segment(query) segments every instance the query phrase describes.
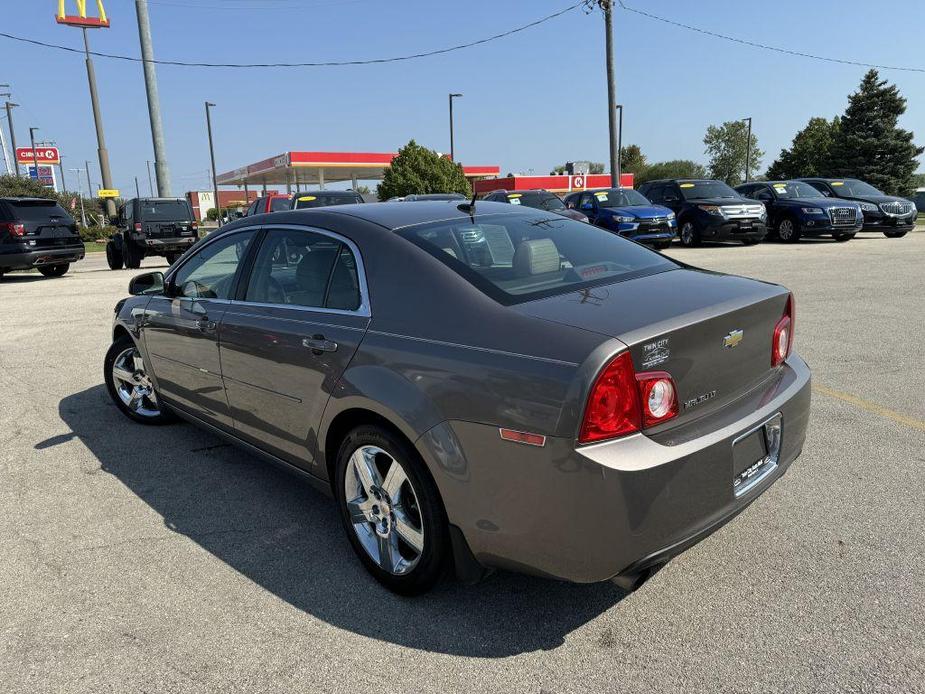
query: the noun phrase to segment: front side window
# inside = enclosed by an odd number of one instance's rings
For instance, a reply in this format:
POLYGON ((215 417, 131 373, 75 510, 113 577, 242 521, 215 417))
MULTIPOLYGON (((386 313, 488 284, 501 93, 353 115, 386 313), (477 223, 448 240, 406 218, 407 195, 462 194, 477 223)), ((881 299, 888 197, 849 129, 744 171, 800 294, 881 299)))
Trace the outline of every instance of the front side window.
POLYGON ((455 220, 411 227, 397 232, 403 237, 431 254, 492 298, 507 305, 602 284, 607 284, 680 267, 667 258, 607 231, 560 216, 532 213, 476 216, 474 220, 455 220))
POLYGON ((356 310, 361 304, 356 260, 348 246, 338 240, 319 233, 297 229, 271 229, 262 242, 248 284, 244 300, 252 302, 347 310, 356 310))
POLYGON ((254 236, 254 231, 234 233, 204 246, 184 263, 171 280, 175 296, 203 299, 231 299, 235 274, 254 236))

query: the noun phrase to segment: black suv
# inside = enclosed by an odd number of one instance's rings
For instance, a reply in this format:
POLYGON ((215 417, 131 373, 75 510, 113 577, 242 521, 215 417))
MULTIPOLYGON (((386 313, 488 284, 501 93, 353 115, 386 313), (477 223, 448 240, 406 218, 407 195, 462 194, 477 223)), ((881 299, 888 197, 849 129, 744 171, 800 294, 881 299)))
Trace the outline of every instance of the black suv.
POLYGON ((689 247, 699 245, 703 240, 714 241, 738 240, 747 245, 758 244, 767 234, 767 215, 764 205, 743 197, 724 182, 716 180, 678 179, 648 181, 640 185, 638 191, 654 205, 662 205, 672 210, 677 216, 679 235, 682 245, 689 247))
POLYGON ((901 237, 913 229, 918 214, 914 203, 904 198, 886 195, 871 185, 857 179, 809 178, 797 179, 805 182, 817 189, 826 197, 857 201, 860 205, 864 219, 862 231, 882 231, 885 236, 892 238, 901 237))
POLYGON ((529 207, 545 211, 553 212, 577 221, 588 222, 588 216, 577 210, 569 208, 558 196, 545 190, 534 189, 524 190, 514 190, 498 189, 487 194, 483 199, 487 201, 499 202, 529 207))
POLYGON ((35 198, 9 197, 0 199, 0 278, 6 271, 35 268, 47 277, 59 277, 67 272, 71 263, 84 258, 86 250, 80 238, 75 220, 55 200, 35 198))
POLYGON ((139 267, 143 258, 147 256, 163 256, 172 264, 187 249, 198 240, 198 226, 188 201, 181 198, 135 198, 125 202, 119 209, 117 226, 118 230, 107 243, 106 252, 108 266, 114 270, 123 268, 135 269, 139 267))

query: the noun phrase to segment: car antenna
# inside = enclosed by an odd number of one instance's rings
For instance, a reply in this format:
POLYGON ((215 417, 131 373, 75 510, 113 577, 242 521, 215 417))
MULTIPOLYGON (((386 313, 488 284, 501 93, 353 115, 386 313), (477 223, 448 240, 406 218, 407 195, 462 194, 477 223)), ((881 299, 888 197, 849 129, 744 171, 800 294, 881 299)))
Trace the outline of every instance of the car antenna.
POLYGON ((473 195, 471 201, 464 203, 459 204, 456 208, 461 211, 469 213, 470 215, 474 215, 477 192, 473 189, 473 195))

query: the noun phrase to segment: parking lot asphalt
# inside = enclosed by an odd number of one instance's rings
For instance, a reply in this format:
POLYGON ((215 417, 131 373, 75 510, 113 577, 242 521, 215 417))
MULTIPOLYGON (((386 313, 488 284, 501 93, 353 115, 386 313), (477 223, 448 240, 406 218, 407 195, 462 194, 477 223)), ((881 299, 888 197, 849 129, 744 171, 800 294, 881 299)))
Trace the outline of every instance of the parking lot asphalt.
POLYGON ((108 271, 101 256, 91 255, 60 280, 14 272, 0 284, 0 685, 3 692, 547 692, 925 692, 925 232, 898 239, 869 234, 841 244, 829 241, 674 249, 669 254, 693 265, 784 283, 796 296, 796 348, 814 369, 813 415, 803 454, 783 478, 731 523, 675 560, 630 596, 611 584, 571 585, 499 572, 475 587, 446 583, 422 598, 402 599, 389 594, 368 577, 350 550, 332 502, 303 483, 184 423, 161 428, 133 425, 112 406, 102 384, 102 359, 110 340, 112 309, 134 271, 108 271))

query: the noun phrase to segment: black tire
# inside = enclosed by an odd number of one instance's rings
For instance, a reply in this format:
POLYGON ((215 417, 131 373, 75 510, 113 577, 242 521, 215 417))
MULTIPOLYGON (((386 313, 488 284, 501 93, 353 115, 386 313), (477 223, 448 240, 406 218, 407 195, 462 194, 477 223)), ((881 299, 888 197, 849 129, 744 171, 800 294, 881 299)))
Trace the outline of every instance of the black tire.
POLYGON ((886 232, 885 230, 884 235, 889 238, 900 238, 906 235, 908 231, 890 232, 886 232))
POLYGON ((855 237, 855 233, 837 233, 832 235, 836 242, 847 242, 855 237))
POLYGON ((166 254, 166 258, 169 265, 173 265, 181 256, 183 252, 170 252, 166 254))
POLYGON ((144 249, 131 242, 127 242, 123 244, 123 254, 125 267, 129 269, 138 269, 144 256, 144 249))
POLYGON ((782 217, 778 223, 776 231, 778 238, 785 243, 798 243, 801 237, 801 230, 797 221, 789 217, 782 217))
POLYGON ((0 281, 4 280, 3 279, 3 277, 6 271, 6 269, 2 268, 0 268, 0 281))
MULTIPOLYGON (((402 595, 416 595, 426 592, 434 586, 445 572, 451 553, 446 514, 437 488, 419 455, 405 439, 386 429, 375 425, 364 425, 353 430, 344 438, 337 455, 336 470, 332 484, 348 539, 361 562, 373 577, 389 590, 402 595), (394 519, 394 512, 400 513, 420 524, 423 546, 413 566, 404 573, 398 574, 384 569, 364 546, 360 539, 360 533, 367 532, 371 542, 379 542, 373 521, 361 521, 355 526, 351 519, 348 504, 346 484, 362 484, 355 475, 351 456, 364 447, 376 447, 387 455, 378 455, 375 463, 381 479, 390 465, 399 464, 414 494, 408 494, 406 487, 402 486, 401 501, 376 497, 379 502, 391 507, 386 514, 394 519), (414 504, 406 507, 409 498, 414 504), (347 474, 354 476, 352 480, 347 479, 347 474)), ((414 554, 413 547, 401 541, 401 534, 394 530, 394 520, 386 524, 395 535, 396 548, 402 547, 407 553, 414 554)), ((366 497, 376 513, 380 513, 376 500, 366 497)))
POLYGON ((653 243, 654 248, 660 250, 664 250, 669 248, 671 244, 670 240, 665 241, 658 241, 653 243))
POLYGON ((678 234, 682 246, 690 248, 691 247, 696 247, 701 245, 701 237, 693 221, 689 220, 684 220, 680 225, 678 234))
POLYGON ((114 240, 109 240, 106 245, 106 257, 108 267, 112 270, 118 270, 122 269, 124 262, 121 246, 117 244, 114 240))
POLYGON ((41 266, 38 269, 40 273, 46 277, 61 277, 69 270, 70 264, 68 263, 63 263, 61 264, 41 266))
POLYGON ((752 238, 753 239, 743 239, 742 241, 743 245, 748 246, 752 246, 757 245, 760 241, 760 239, 756 239, 752 238))
MULTIPOLYGON (((116 384, 113 368, 117 359, 128 350, 133 349, 137 351, 137 347, 131 337, 124 335, 111 344, 104 360, 104 379, 110 396, 120 411, 135 422, 152 425, 162 425, 176 421, 176 416, 163 403, 158 401, 156 414, 148 414, 150 408, 146 407, 142 410, 133 410, 124 402, 118 389, 124 384, 116 384)), ((153 402, 149 398, 147 401, 149 405, 153 402)))

